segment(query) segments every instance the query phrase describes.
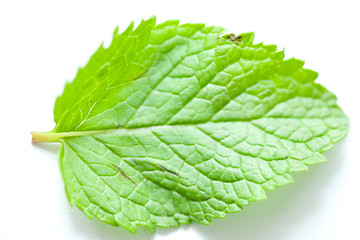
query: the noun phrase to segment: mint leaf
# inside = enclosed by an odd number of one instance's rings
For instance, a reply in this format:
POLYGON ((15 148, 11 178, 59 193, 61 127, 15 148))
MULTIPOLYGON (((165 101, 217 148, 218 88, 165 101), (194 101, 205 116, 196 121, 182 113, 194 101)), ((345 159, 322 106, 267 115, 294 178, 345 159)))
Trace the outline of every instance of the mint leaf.
POLYGON ((132 23, 122 35, 115 32, 111 45, 107 48, 100 47, 84 68, 80 69, 74 81, 66 85, 64 92, 57 100, 55 106, 55 118, 56 126, 53 131, 44 133, 33 132, 33 141, 58 141, 63 144, 59 155, 61 171, 70 203, 77 205, 90 219, 94 216, 104 222, 116 226, 121 226, 136 234, 137 224, 151 228, 176 226, 193 221, 209 225, 212 218, 225 218, 225 214, 240 211, 252 201, 266 199, 265 192, 293 181, 290 172, 306 170, 308 165, 327 161, 321 153, 343 138, 347 131, 347 118, 336 104, 336 97, 326 89, 313 81, 318 77, 316 72, 303 68, 304 62, 296 59, 284 60, 284 51, 277 51, 275 45, 253 44, 254 33, 223 35, 226 29, 219 27, 207 27, 202 24, 189 24, 179 25, 179 21, 169 21, 155 26, 155 17, 142 22, 134 31, 132 23))

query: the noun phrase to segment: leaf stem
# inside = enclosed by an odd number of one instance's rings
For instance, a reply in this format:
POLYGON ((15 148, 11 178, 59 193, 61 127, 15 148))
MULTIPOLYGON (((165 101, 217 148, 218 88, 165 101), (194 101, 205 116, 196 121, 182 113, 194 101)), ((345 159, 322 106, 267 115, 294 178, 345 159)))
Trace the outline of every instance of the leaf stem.
POLYGON ((30 132, 32 136, 32 143, 49 142, 60 142, 61 140, 62 139, 68 137, 85 136, 97 134, 106 133, 106 130, 95 130, 93 131, 88 131, 72 132, 68 132, 58 133, 50 131, 48 132, 38 132, 34 131, 30 132))

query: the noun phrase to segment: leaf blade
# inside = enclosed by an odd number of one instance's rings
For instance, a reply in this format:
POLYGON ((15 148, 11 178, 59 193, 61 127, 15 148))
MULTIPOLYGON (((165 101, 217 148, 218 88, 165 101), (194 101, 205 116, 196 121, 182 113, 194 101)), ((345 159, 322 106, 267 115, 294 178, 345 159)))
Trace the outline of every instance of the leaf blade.
MULTIPOLYGON (((115 68, 120 65, 113 58, 107 59, 93 77, 86 76, 68 84, 62 96, 58 98, 55 108, 56 132, 85 133, 80 136, 73 136, 62 139, 63 147, 59 155, 61 170, 70 202, 75 204, 89 217, 94 216, 107 223, 122 226, 135 234, 138 224, 151 228, 176 226, 193 221, 209 225, 212 218, 225 218, 225 213, 237 212, 253 201, 266 199, 265 192, 291 182, 291 172, 306 170, 308 165, 327 161, 321 152, 329 149, 346 135, 348 119, 336 104, 336 97, 326 89, 315 82, 318 73, 303 68, 304 62, 296 59, 285 60, 283 51, 277 52, 275 45, 253 44, 254 33, 221 36, 225 30, 220 27, 207 27, 202 24, 189 24, 179 25, 179 21, 169 21, 155 26, 155 18, 143 22, 134 32, 132 24, 123 34, 114 37, 123 36, 111 49, 128 44, 129 52, 139 64, 127 65, 132 70, 127 73, 125 67, 115 68), (143 36, 145 40, 138 45, 126 38, 130 36, 143 36), (89 88, 82 89, 78 97, 72 98, 80 86, 85 86, 90 81, 89 88), (102 135, 97 132, 106 129, 102 135)), ((120 47, 120 53, 125 49, 120 47)))

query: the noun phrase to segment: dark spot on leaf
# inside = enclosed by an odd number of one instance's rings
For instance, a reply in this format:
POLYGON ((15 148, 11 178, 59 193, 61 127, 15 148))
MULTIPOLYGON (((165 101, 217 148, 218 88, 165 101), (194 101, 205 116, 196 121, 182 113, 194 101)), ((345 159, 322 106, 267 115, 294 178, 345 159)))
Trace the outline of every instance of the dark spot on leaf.
POLYGON ((146 71, 145 71, 138 76, 134 78, 134 80, 139 78, 145 75, 148 71, 147 69, 146 71))
POLYGON ((178 177, 180 177, 179 174, 163 166, 159 164, 157 166, 161 169, 170 173, 177 176, 178 177))
POLYGON ((238 44, 240 42, 242 37, 239 35, 240 36, 236 36, 236 35, 232 33, 233 34, 228 34, 223 36, 223 39, 225 39, 235 43, 236 44, 238 44))
POLYGON ((120 173, 121 175, 130 181, 134 184, 137 185, 123 170, 118 166, 112 163, 111 163, 120 173))

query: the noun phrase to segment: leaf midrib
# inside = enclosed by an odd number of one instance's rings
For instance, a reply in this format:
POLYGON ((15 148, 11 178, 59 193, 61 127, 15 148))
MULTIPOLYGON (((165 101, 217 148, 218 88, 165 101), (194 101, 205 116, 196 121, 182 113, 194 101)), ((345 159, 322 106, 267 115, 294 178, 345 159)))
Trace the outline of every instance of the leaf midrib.
MULTIPOLYGON (((127 132, 140 131, 152 129, 167 128, 190 126, 198 127, 199 125, 203 125, 211 123, 251 123, 256 120, 263 118, 276 119, 280 118, 285 119, 300 119, 295 117, 270 117, 263 116, 254 119, 244 120, 218 121, 209 121, 205 122, 191 123, 172 125, 164 125, 150 126, 127 128, 119 128, 99 130, 80 131, 60 132, 55 132, 51 131, 47 132, 32 132, 33 138, 33 142, 63 142, 63 138, 90 136, 100 134, 109 134, 119 132, 127 132)), ((301 119, 309 119, 307 118, 316 119, 323 119, 327 117, 304 117, 301 119)))

